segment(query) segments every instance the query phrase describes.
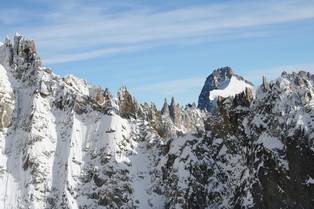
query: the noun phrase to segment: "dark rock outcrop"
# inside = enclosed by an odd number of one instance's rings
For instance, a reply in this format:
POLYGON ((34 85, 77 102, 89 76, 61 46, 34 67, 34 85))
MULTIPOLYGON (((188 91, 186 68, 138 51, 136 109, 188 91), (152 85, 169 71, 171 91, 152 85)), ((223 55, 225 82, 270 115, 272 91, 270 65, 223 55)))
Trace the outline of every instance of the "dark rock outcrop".
POLYGON ((132 95, 130 94, 125 86, 124 86, 120 88, 118 92, 119 108, 120 116, 128 118, 137 116, 136 115, 136 108, 137 110, 136 102, 132 95))

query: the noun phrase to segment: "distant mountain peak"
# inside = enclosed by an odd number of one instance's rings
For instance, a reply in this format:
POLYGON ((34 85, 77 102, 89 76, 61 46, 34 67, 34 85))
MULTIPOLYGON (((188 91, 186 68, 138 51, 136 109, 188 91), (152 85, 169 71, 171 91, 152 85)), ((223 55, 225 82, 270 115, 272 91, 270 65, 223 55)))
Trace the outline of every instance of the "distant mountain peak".
POLYGON ((138 103, 125 86, 120 87, 116 98, 106 89, 91 85, 87 81, 71 76, 61 78, 52 73, 50 69, 41 66, 34 42, 18 35, 12 42, 8 38, 0 48, 0 186, 0 209, 20 209, 24 208, 41 209, 80 209, 84 208, 97 209, 111 208, 163 209, 186 208, 235 209, 296 208, 313 209, 314 185, 314 74, 302 71, 290 74, 285 72, 275 81, 267 81, 265 77, 254 95, 251 83, 239 76, 229 67, 216 69, 207 79, 201 95, 205 106, 217 104, 218 114, 214 115, 196 108, 195 104, 182 107, 173 97, 168 102, 165 98, 163 107, 160 112, 154 103, 138 103))
POLYGON ((242 77, 236 74, 233 69, 228 66, 216 69, 207 77, 207 78, 201 92, 198 102, 198 107, 201 109, 205 109, 210 112, 215 112, 217 105, 217 97, 225 97, 234 96, 242 92, 247 88, 253 88, 253 84, 242 77))

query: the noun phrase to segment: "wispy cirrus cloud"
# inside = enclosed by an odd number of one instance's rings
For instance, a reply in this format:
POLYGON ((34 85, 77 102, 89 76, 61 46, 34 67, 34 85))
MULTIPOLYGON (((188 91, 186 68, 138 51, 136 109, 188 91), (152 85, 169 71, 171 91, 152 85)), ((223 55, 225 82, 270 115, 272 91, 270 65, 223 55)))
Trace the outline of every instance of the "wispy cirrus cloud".
MULTIPOLYGON (((90 59, 111 54, 142 49, 146 47, 162 45, 172 42, 172 44, 185 42, 206 41, 213 39, 228 39, 232 33, 234 37, 246 37, 248 33, 252 34, 267 35, 267 31, 256 31, 256 27, 314 18, 314 3, 310 1, 296 1, 292 0, 282 1, 271 1, 251 1, 219 3, 196 6, 185 6, 181 8, 172 8, 165 10, 151 7, 137 6, 126 3, 126 5, 104 4, 89 6, 79 1, 66 1, 66 3, 56 2, 57 7, 42 15, 40 21, 36 21, 35 25, 16 26, 17 21, 12 26, 12 30, 20 31, 30 37, 34 38, 44 53, 44 57, 49 64, 74 61, 85 59, 90 59)), ((38 14, 33 17, 39 19, 38 14)))
POLYGON ((59 56, 54 57, 45 59, 44 62, 46 64, 55 64, 68 62, 80 60, 87 60, 93 58, 109 55, 120 53, 124 53, 138 50, 138 48, 130 47, 123 47, 119 48, 115 47, 117 48, 107 48, 90 51, 80 53, 66 54, 59 56))

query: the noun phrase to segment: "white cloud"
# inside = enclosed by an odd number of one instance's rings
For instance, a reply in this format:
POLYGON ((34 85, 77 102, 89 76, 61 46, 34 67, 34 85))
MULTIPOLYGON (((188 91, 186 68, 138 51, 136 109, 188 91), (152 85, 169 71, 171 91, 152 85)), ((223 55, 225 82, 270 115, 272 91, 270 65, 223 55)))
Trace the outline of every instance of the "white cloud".
POLYGON ((74 61, 82 60, 86 60, 103 56, 110 55, 118 53, 128 52, 137 50, 137 48, 131 47, 122 47, 120 48, 110 48, 100 49, 88 52, 76 53, 69 54, 65 54, 51 58, 44 59, 43 62, 46 64, 53 64, 69 62, 74 61))
POLYGON ((248 33, 252 35, 264 33, 263 31, 255 32, 256 26, 268 25, 314 18, 314 4, 309 1, 295 1, 291 0, 283 1, 271 1, 237 2, 228 2, 187 7, 176 9, 163 10, 146 7, 134 7, 127 3, 124 10, 120 11, 109 10, 112 5, 95 5, 91 6, 85 5, 78 1, 66 1, 66 4, 57 1, 59 8, 42 15, 42 22, 35 25, 12 28, 34 38, 44 53, 44 58, 48 59, 47 63, 55 63, 75 61, 82 59, 88 59, 109 54, 105 51, 125 52, 119 48, 130 47, 134 48, 152 45, 161 45, 168 42, 179 43, 183 40, 186 42, 202 41, 220 38, 230 38, 230 34, 234 33, 234 36, 239 38, 246 37, 248 33))

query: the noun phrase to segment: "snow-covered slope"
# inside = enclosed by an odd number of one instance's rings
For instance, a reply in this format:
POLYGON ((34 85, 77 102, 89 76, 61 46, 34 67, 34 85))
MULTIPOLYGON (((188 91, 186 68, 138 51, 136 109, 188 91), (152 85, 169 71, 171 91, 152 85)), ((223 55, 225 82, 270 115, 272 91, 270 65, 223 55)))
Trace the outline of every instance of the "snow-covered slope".
POLYGON ((243 80, 240 79, 235 76, 232 76, 228 81, 224 83, 220 86, 218 86, 218 89, 211 90, 209 93, 209 101, 212 101, 218 98, 219 96, 222 97, 226 98, 227 97, 234 96, 244 91, 245 91, 246 88, 252 88, 252 86, 253 85, 249 84, 243 80))
POLYGON ((56 76, 49 71, 37 65, 39 61, 33 43, 18 36, 13 45, 8 41, 0 49, 1 57, 0 74, 1 100, 0 163, 0 181, 2 186, 0 190, 0 207, 5 209, 18 208, 119 208, 146 207, 149 200, 155 198, 153 193, 148 195, 149 187, 151 180, 148 174, 151 168, 150 158, 154 158, 153 150, 149 153, 145 146, 152 145, 159 137, 154 130, 148 130, 146 123, 140 120, 127 120, 120 117, 116 112, 106 105, 104 92, 72 76, 62 79, 56 76))
POLYGON ((205 109, 210 112, 215 112, 217 107, 217 101, 220 97, 224 98, 228 97, 233 96, 242 92, 247 88, 253 88, 253 84, 245 80, 241 77, 235 74, 230 67, 224 67, 213 71, 213 73, 207 77, 199 98, 198 107, 201 109, 205 109))
POLYGON ((162 110, 158 110, 154 104, 138 104, 125 86, 120 89, 115 99, 107 89, 101 89, 73 76, 60 78, 49 69, 42 66, 34 42, 17 34, 12 43, 8 38, 0 48, 0 186, 0 209, 127 209, 131 208, 144 209, 222 209, 251 208, 258 209, 297 208, 312 209, 314 204, 314 119, 314 76, 305 72, 289 74, 283 73, 281 77, 269 83, 265 80, 258 89, 255 98, 249 83, 227 69, 215 71, 210 82, 203 90, 206 97, 205 104, 212 98, 216 102, 215 114, 208 114, 193 105, 181 106, 173 99, 169 105, 166 100, 162 110))
POLYGON ((168 198, 167 208, 186 208, 233 209, 238 208, 277 209, 303 208, 312 209, 314 204, 314 186, 312 182, 314 171, 314 115, 314 99, 313 86, 314 76, 309 73, 302 72, 289 74, 285 73, 278 79, 269 83, 265 81, 258 89, 255 97, 250 89, 235 96, 222 99, 218 102, 218 114, 209 117, 206 123, 206 134, 201 137, 193 135, 174 139, 168 142, 166 148, 167 152, 159 163, 162 179, 160 185, 160 190, 165 192, 168 198))
POLYGON ((171 130, 162 130, 165 125, 158 110, 155 113, 154 105, 139 105, 124 87, 120 89, 117 99, 113 99, 109 91, 90 85, 86 81, 70 76, 61 78, 53 74, 50 69, 41 66, 34 42, 17 34, 13 43, 8 39, 0 48, 0 144, 0 184, 0 208, 11 209, 30 208, 35 209, 50 208, 69 208, 73 209, 84 208, 163 208, 164 196, 153 191, 154 179, 152 173, 160 154, 158 147, 164 143, 159 133, 169 136, 175 136, 180 132, 193 131, 196 123, 183 118, 187 115, 198 115, 200 122, 203 114, 195 108, 187 107, 174 114, 182 121, 182 125, 178 128, 171 119, 167 125, 172 126, 171 130))

